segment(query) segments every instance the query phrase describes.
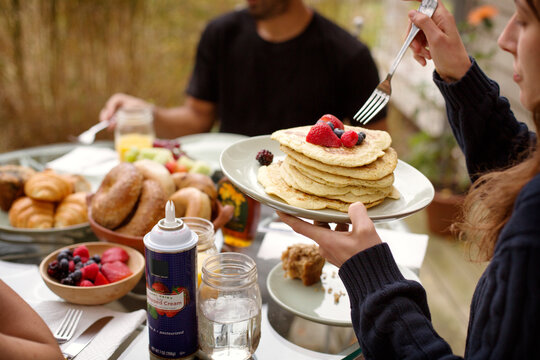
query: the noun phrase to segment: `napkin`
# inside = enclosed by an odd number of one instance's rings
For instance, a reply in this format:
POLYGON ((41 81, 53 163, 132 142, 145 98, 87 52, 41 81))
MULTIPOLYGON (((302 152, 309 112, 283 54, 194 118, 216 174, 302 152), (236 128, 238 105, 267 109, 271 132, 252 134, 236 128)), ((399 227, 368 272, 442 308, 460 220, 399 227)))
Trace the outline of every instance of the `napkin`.
POLYGON ((103 147, 91 146, 79 146, 64 155, 47 163, 46 167, 54 170, 60 173, 66 173, 82 175, 89 180, 95 190, 104 176, 115 166, 119 163, 118 154, 112 149, 103 147))
MULTIPOLYGON (((426 252, 428 240, 428 235, 411 233, 406 231, 400 231, 381 228, 376 229, 382 241, 388 243, 391 251, 397 264, 408 268, 417 273, 421 266, 426 252)), ((272 222, 267 227, 265 236, 259 249, 257 257, 264 259, 280 259, 282 252, 286 250, 287 246, 297 243, 301 243, 312 244, 314 241, 302 235, 296 233, 291 230, 289 226, 281 222, 272 222)))
POLYGON ((114 310, 111 305, 93 306, 75 305, 64 301, 47 288, 40 276, 38 267, 34 265, 22 264, 0 261, 0 278, 17 293, 38 313, 53 332, 55 332, 69 308, 83 309, 83 314, 72 340, 60 346, 65 350, 70 343, 74 339, 96 320, 102 317, 110 315, 115 316, 96 336, 90 344, 77 356, 76 360, 89 360, 108 359, 120 346, 146 319, 146 311, 142 309, 132 312, 123 312, 114 310))
POLYGON ((96 320, 105 316, 111 315, 114 317, 79 354, 76 360, 89 360, 108 359, 123 343, 146 319, 146 311, 142 309, 132 312, 125 313, 112 310, 102 306, 87 306, 71 304, 61 301, 44 301, 35 305, 34 309, 40 315, 50 328, 53 333, 59 325, 69 308, 79 309, 83 311, 81 319, 72 340, 62 345, 62 349, 67 349, 71 342, 96 320))

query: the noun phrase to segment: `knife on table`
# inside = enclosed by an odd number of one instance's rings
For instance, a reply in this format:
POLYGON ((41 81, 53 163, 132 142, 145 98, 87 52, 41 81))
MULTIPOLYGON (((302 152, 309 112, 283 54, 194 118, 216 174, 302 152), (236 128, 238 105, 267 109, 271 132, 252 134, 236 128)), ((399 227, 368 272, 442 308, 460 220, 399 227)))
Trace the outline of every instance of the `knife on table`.
POLYGON ((64 357, 68 360, 70 360, 76 357, 91 341, 99 332, 114 316, 107 316, 97 320, 92 324, 80 335, 74 340, 71 343, 63 352, 64 357))

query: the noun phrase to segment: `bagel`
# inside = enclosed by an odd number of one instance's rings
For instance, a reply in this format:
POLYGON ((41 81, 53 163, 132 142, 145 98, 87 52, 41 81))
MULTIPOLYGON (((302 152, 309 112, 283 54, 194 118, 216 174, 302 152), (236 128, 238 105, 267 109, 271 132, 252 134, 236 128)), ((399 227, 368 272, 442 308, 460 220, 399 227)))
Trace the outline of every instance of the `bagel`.
POLYGON ((142 159, 132 163, 142 174, 144 179, 151 179, 157 181, 161 186, 165 193, 167 197, 171 196, 175 192, 176 188, 173 179, 170 173, 166 167, 161 164, 151 160, 147 159, 142 159))
POLYGON ((198 217, 211 220, 211 202, 209 196, 202 191, 194 187, 185 187, 175 192, 168 200, 172 200, 175 206, 175 213, 176 217, 198 217))
POLYGON ((143 180, 143 176, 132 163, 122 162, 113 168, 107 173, 91 201, 91 216, 97 223, 109 229, 113 229, 119 226, 127 217, 133 209, 138 199, 141 192, 143 180))
POLYGON ((194 187, 199 189, 206 193, 210 198, 212 202, 216 200, 217 196, 217 190, 215 184, 209 176, 203 174, 197 173, 178 172, 171 175, 173 179, 177 190, 186 187, 194 187))
POLYGON ((167 200, 167 198, 160 184, 154 180, 148 179, 143 181, 141 193, 134 215, 130 218, 128 223, 117 229, 116 232, 132 236, 143 236, 150 231, 159 220, 165 216, 165 207, 167 200))

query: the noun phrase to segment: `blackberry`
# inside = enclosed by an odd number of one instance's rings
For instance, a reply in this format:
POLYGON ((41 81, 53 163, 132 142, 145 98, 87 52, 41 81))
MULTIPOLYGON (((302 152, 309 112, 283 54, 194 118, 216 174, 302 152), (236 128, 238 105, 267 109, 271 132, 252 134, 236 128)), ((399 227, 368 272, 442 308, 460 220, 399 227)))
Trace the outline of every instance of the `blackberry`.
POLYGON ((260 151, 259 151, 256 156, 256 160, 262 165, 269 165, 272 163, 273 159, 273 154, 268 150, 264 149, 260 151))

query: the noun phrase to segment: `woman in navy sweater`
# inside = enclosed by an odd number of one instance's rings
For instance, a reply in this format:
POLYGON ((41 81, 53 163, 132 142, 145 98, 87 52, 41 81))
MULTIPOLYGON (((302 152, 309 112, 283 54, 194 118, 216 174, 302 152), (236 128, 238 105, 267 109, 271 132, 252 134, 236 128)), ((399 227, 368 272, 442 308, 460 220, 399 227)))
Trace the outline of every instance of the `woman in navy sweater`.
MULTIPOLYGON (((465 356, 472 359, 540 359, 540 152, 536 148, 536 135, 515 119, 507 100, 500 96, 498 85, 487 77, 467 54, 451 14, 440 4, 431 19, 415 11, 409 13, 410 18, 422 31, 411 46, 417 61, 424 65, 431 58, 435 65, 434 80, 445 98, 448 117, 456 138, 466 157, 468 170, 474 183, 465 201, 463 220, 456 225, 461 237, 476 245, 480 259, 490 261, 477 286, 472 300, 465 356)), ((417 282, 405 280, 400 273, 387 245, 382 243, 362 203, 350 205, 349 212, 352 223, 352 232, 334 232, 282 213, 280 217, 296 231, 319 242, 321 254, 340 268, 339 274, 350 296, 353 325, 365 357, 377 359, 408 358, 420 359, 455 358, 449 345, 437 334, 432 325, 424 289, 417 282)), ((536 130, 540 127, 540 0, 515 0, 516 11, 498 40, 499 46, 514 56, 514 81, 520 86, 520 102, 532 112, 536 130)))

